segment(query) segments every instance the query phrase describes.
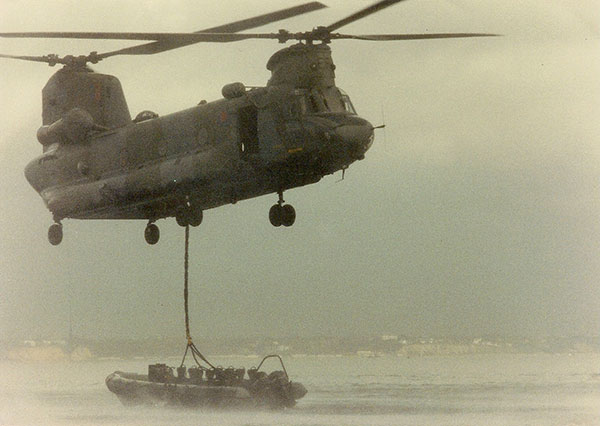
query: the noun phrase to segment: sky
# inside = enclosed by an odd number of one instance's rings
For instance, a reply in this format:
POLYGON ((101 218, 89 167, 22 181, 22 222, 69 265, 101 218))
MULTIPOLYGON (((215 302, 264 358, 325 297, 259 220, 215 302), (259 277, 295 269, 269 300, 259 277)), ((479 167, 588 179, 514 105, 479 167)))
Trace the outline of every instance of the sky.
MULTIPOLYGON (((547 336, 598 335, 600 317, 600 1, 410 0, 346 26, 340 33, 494 32, 504 36, 495 38, 391 42, 339 41, 332 43, 338 86, 348 91, 359 114, 376 125, 385 123, 365 159, 352 165, 341 183, 339 174, 324 178, 320 183, 285 192, 285 200, 296 208, 297 220, 292 228, 273 228, 268 222, 268 209, 278 198, 273 194, 206 211, 202 225, 191 230, 190 301, 192 335, 199 337, 354 335, 391 334, 418 336, 547 336)), ((63 221, 65 235, 61 246, 52 247, 45 236, 52 219, 39 196, 24 179, 23 168, 42 151, 34 135, 41 124, 41 88, 56 69, 37 63, 0 60, 0 339, 66 338, 71 314, 75 335, 99 339, 183 336, 183 230, 171 219, 158 221, 162 238, 156 246, 148 246, 143 239, 144 221, 63 221)), ((221 86, 234 81, 263 86, 269 78, 265 62, 280 46, 271 41, 256 40, 227 44, 200 44, 152 56, 113 57, 92 67, 97 71, 119 77, 133 116, 146 108, 163 115, 220 97, 221 86)), ((136 2, 109 0, 1 0, 0 31, 194 31, 302 3, 292 0, 197 2, 185 0, 136 2)), ((113 41, 1 40, 0 53, 28 55, 104 52, 138 43, 113 41)), ((259 28, 265 31, 302 31, 337 21, 372 2, 357 0, 326 0, 329 8, 259 28)))

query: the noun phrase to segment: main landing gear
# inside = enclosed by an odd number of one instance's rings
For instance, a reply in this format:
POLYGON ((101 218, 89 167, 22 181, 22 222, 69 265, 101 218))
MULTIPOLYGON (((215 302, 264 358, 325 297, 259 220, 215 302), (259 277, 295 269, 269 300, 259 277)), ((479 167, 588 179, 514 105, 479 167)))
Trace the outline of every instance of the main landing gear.
POLYGON ((177 224, 183 227, 190 225, 196 227, 200 225, 202 221, 203 217, 203 212, 199 209, 195 209, 186 203, 185 205, 178 209, 175 217, 177 224))
POLYGON ((296 212, 292 205, 288 204, 284 204, 283 194, 282 191, 278 191, 279 199, 277 203, 270 208, 269 213, 269 218, 270 222, 273 226, 278 227, 282 225, 286 227, 290 227, 294 224, 296 216, 296 212))
MULTIPOLYGON (((191 226, 196 227, 201 224, 203 217, 203 213, 201 209, 193 208, 189 202, 185 202, 175 213, 175 217, 177 224, 183 227, 191 226)), ((145 229, 144 234, 145 239, 148 244, 153 245, 159 241, 160 235, 159 228, 150 220, 145 229)))

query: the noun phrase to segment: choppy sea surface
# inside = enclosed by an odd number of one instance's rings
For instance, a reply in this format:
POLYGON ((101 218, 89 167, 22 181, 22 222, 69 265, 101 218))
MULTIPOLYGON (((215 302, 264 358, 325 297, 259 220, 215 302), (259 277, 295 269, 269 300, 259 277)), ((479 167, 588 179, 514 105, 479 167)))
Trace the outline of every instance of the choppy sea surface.
MULTIPOLYGON (((149 363, 164 362, 170 365, 178 364, 178 359, 99 360, 83 362, 34 363, 0 362, 0 425, 246 425, 250 426, 279 425, 317 426, 326 425, 600 425, 600 354, 494 354, 488 355, 441 356, 411 358, 391 356, 373 358, 317 356, 283 358, 292 380, 302 382, 310 392, 292 409, 280 412, 267 410, 240 412, 182 409, 163 407, 124 407, 105 385, 104 378, 114 370, 144 373, 149 363)), ((259 358, 232 357, 210 357, 212 361, 224 366, 249 367, 258 364, 259 358)))

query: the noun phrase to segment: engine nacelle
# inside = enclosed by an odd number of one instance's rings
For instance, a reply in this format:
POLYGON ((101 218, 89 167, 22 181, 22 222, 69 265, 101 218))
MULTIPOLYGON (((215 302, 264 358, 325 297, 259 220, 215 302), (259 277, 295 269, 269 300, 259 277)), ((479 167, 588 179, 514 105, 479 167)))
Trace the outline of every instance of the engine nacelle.
POLYGON ((86 111, 80 108, 74 108, 69 111, 60 119, 49 125, 45 125, 39 128, 37 133, 37 137, 40 143, 45 146, 57 143, 76 143, 84 140, 89 132, 93 130, 105 130, 105 128, 94 123, 92 116, 86 111))

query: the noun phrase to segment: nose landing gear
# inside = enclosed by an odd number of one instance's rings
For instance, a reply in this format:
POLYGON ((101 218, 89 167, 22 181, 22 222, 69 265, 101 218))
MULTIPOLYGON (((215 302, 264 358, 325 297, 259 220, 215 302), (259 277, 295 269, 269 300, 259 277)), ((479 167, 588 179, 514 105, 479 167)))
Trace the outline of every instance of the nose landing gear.
POLYGON ((159 240, 160 236, 160 232, 158 226, 153 223, 148 223, 145 229, 144 234, 145 239, 148 244, 152 245, 156 244, 159 240))
POLYGON ((278 227, 282 225, 286 227, 290 227, 294 224, 296 216, 295 210, 293 206, 289 204, 284 204, 283 194, 282 191, 278 191, 279 199, 277 203, 270 208, 269 213, 269 218, 270 222, 273 226, 278 227))
POLYGON ((61 243, 63 236, 62 223, 58 222, 51 225, 48 230, 48 239, 50 243, 51 244, 55 246, 61 243))

